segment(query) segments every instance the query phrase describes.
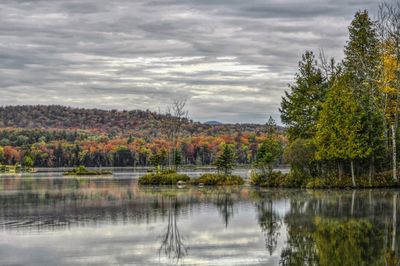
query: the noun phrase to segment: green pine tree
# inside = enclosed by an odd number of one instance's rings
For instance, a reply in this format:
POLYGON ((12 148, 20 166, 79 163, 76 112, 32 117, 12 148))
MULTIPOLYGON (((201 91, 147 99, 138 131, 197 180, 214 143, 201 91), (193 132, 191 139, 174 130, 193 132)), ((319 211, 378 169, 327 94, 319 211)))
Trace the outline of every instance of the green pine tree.
POLYGON ((236 164, 236 156, 234 148, 234 146, 230 144, 225 144, 224 142, 221 146, 221 153, 216 160, 215 164, 217 167, 218 171, 223 171, 224 175, 229 175, 236 164))
POLYGON ((287 134, 290 140, 301 138, 305 139, 314 137, 315 133, 315 128, 321 108, 322 103, 324 100, 327 88, 326 79, 317 65, 313 52, 307 51, 302 57, 302 61, 299 62, 299 72, 296 76, 294 85, 290 85, 290 92, 285 91, 285 97, 282 98, 281 108, 280 109, 282 122, 288 126, 287 134))
MULTIPOLYGON (((363 111, 349 85, 350 76, 347 75, 339 78, 329 90, 326 101, 323 105, 320 117, 317 126, 316 138, 317 152, 317 159, 324 160, 333 160, 341 163, 344 161, 351 161, 353 187, 356 186, 354 170, 354 160, 368 157, 372 151, 368 144, 368 135, 363 131, 362 118, 364 116, 363 111)), ((341 178, 341 172, 339 169, 339 178, 341 178)))
POLYGON ((374 23, 370 18, 367 11, 359 11, 355 16, 349 27, 349 40, 345 48, 345 58, 343 63, 345 71, 352 76, 348 81, 353 91, 355 98, 359 103, 363 111, 362 126, 364 132, 366 132, 367 141, 366 145, 372 148, 373 151, 369 159, 369 176, 372 177, 374 170, 374 160, 378 152, 382 150, 384 130, 384 116, 380 106, 382 100, 378 88, 379 69, 380 61, 379 42, 374 23))
POLYGON ((281 142, 271 136, 258 146, 256 155, 256 159, 254 165, 256 168, 260 169, 263 175, 271 175, 273 168, 279 161, 282 156, 283 152, 283 147, 281 142))
POLYGON ((269 116, 269 118, 266 124, 266 133, 270 136, 272 136, 276 134, 277 130, 277 125, 275 121, 272 117, 273 116, 269 116))
POLYGON ((345 56, 343 63, 345 70, 353 75, 352 82, 355 86, 353 89, 356 97, 366 101, 370 98, 377 89, 376 82, 379 76, 380 52, 379 40, 376 31, 374 22, 370 19, 367 10, 357 12, 348 29, 349 31, 349 40, 344 50, 345 56))

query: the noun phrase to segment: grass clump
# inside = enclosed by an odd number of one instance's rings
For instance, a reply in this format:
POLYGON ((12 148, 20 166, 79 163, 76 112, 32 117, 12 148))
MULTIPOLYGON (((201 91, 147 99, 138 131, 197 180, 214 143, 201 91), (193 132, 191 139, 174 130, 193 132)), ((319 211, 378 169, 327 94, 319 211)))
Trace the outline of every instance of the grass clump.
POLYGON ((80 166, 75 168, 71 171, 65 172, 64 171, 63 175, 110 175, 113 173, 109 171, 99 170, 89 170, 84 166, 80 166))
MULTIPOLYGON (((292 171, 289 174, 283 174, 280 172, 272 172, 271 174, 267 175, 261 173, 253 172, 250 178, 250 183, 255 186, 266 187, 295 188, 322 189, 340 189, 351 188, 353 187, 352 183, 351 176, 343 176, 340 180, 336 175, 332 175, 324 177, 312 177, 300 172, 292 171)), ((356 177, 356 188, 381 188, 400 187, 400 180, 396 181, 393 180, 391 171, 378 173, 371 178, 371 180, 366 176, 360 176, 356 177)))
POLYGON ((192 184, 197 185, 202 184, 208 186, 221 186, 226 185, 224 186, 235 185, 243 185, 244 181, 242 177, 235 175, 227 175, 219 174, 207 173, 209 174, 204 174, 198 178, 192 180, 192 184))
POLYGON ((4 165, 0 164, 0 173, 18 173, 27 172, 32 173, 30 172, 35 172, 35 170, 33 167, 21 166, 23 165, 16 163, 18 164, 12 165, 4 165))
POLYGON ((140 185, 174 185, 178 183, 180 181, 186 182, 190 181, 190 177, 184 174, 178 174, 176 171, 172 170, 165 170, 159 172, 153 173, 149 173, 145 175, 140 177, 138 181, 140 185))
MULTIPOLYGON (((390 170, 385 172, 378 173, 370 179, 366 176, 362 176, 356 177, 356 188, 379 188, 400 187, 400 181, 393 180, 392 173, 390 170)), ((321 177, 309 179, 307 184, 307 188, 313 189, 336 188, 348 188, 353 187, 351 177, 349 176, 343 176, 340 180, 335 176, 329 176, 325 177, 321 177)))
POLYGON ((277 171, 275 171, 268 174, 253 172, 250 177, 250 183, 255 186, 266 187, 271 187, 294 188, 298 188, 305 187, 307 183, 307 179, 300 175, 297 175, 294 171, 288 174, 284 174, 277 171))

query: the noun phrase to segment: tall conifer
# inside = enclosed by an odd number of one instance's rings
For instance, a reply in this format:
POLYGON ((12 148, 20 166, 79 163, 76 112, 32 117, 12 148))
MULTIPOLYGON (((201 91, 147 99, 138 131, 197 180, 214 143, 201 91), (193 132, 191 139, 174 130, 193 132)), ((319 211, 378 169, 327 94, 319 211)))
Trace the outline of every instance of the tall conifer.
POLYGON ((303 139, 313 138, 315 134, 315 126, 318 119, 321 108, 321 105, 324 100, 326 92, 326 82, 321 70, 318 67, 313 52, 307 51, 302 57, 302 61, 299 62, 299 73, 296 75, 294 84, 290 86, 290 92, 285 91, 285 95, 282 99, 281 107, 280 109, 282 122, 288 126, 288 134, 290 141, 299 138, 305 138, 303 139))

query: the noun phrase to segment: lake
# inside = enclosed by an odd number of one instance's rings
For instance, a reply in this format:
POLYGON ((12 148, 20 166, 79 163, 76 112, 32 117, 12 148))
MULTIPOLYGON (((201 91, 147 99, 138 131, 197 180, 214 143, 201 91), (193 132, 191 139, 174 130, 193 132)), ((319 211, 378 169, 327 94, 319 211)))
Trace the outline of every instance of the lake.
POLYGON ((399 230, 397 214, 400 190, 380 190, 316 191, 280 189, 257 189, 246 186, 237 188, 159 187, 138 187, 136 178, 128 173, 102 178, 64 178, 57 173, 11 175, 3 175, 0 180, 0 265, 206 265, 395 265, 399 263, 399 230))

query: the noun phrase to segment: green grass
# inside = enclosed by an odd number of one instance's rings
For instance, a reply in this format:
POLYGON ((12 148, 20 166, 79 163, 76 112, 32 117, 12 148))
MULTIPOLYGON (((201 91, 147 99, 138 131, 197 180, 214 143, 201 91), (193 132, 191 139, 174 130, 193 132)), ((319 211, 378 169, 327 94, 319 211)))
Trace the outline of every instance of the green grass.
MULTIPOLYGON (((386 171, 384 172, 378 173, 372 178, 370 182, 367 176, 362 176, 356 177, 356 188, 389 188, 400 187, 400 180, 394 182, 392 175, 392 171, 386 171)), ((335 188, 349 188, 353 187, 351 177, 349 176, 345 176, 340 180, 336 177, 331 177, 317 178, 309 179, 306 187, 312 189, 335 188)))
POLYGON ((154 173, 149 173, 145 175, 140 177, 138 181, 140 185, 174 185, 178 183, 180 181, 186 182, 190 181, 190 177, 184 174, 179 174, 174 171, 170 170, 154 173))
POLYGON ((244 181, 242 177, 234 175, 230 175, 210 174, 205 174, 201 176, 201 177, 190 180, 192 184, 197 185, 202 184, 208 186, 224 186, 239 185, 243 185, 244 181))
POLYGON ((85 168, 87 167, 81 166, 75 168, 71 171, 65 172, 62 174, 67 176, 72 175, 78 175, 85 176, 102 175, 112 175, 112 172, 108 171, 100 170, 89 170, 85 168))
POLYGON ((209 174, 205 174, 198 178, 191 178, 184 174, 180 174, 175 171, 171 170, 164 170, 164 171, 153 173, 149 173, 145 175, 140 177, 138 182, 142 185, 176 185, 179 181, 183 181, 189 185, 197 185, 202 184, 206 186, 221 186, 240 185, 244 184, 244 180, 240 176, 228 175, 209 174))
MULTIPOLYGON (((250 183, 255 186, 266 187, 296 188, 321 189, 338 189, 353 188, 352 181, 350 176, 343 176, 341 180, 335 175, 324 177, 319 177, 315 178, 309 177, 305 177, 301 175, 297 175, 293 172, 288 174, 283 174, 279 172, 274 172, 268 176, 258 173, 253 173, 250 179, 250 183)), ((378 173, 371 179, 370 183, 368 176, 360 176, 356 177, 356 188, 389 188, 400 187, 400 181, 393 181, 391 170, 385 172, 378 173)))
POLYGON ((0 173, 30 173, 35 172, 35 169, 31 167, 24 167, 19 164, 13 165, 1 165, 0 163, 0 173))
POLYGON ((304 187, 306 184, 307 180, 303 178, 299 178, 296 176, 289 174, 284 174, 280 172, 272 172, 271 174, 267 175, 260 173, 252 173, 251 177, 250 178, 250 183, 255 186, 266 187, 276 187, 293 188, 297 188, 304 187))

